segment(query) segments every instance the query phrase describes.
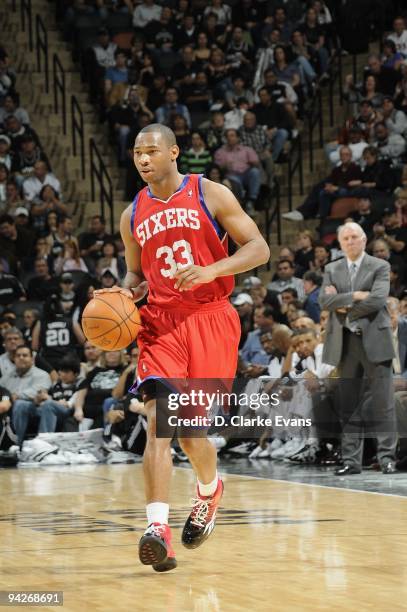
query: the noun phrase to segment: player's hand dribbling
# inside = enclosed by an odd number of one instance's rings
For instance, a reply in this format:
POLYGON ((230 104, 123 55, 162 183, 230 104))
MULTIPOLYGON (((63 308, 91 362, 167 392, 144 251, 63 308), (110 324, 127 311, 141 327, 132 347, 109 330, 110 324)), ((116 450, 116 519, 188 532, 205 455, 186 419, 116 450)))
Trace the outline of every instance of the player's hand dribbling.
POLYGON ((145 296, 148 291, 148 285, 147 281, 142 281, 138 286, 131 290, 118 286, 114 286, 110 288, 98 289, 93 292, 93 296, 100 295, 104 293, 120 293, 125 296, 135 301, 139 301, 145 296))
POLYGON ((212 282, 216 278, 215 274, 211 270, 209 265, 205 267, 194 265, 188 265, 182 267, 174 274, 172 278, 176 279, 174 287, 180 291, 190 290, 198 285, 212 282))

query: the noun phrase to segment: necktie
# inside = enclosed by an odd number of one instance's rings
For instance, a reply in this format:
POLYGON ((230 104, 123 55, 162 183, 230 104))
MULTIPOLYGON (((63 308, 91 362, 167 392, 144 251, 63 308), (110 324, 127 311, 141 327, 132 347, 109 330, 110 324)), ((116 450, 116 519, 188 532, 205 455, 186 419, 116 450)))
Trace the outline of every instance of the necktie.
POLYGON ((352 292, 354 289, 354 284, 357 272, 357 267, 356 263, 352 263, 350 266, 350 270, 349 272, 350 276, 351 288, 352 292))

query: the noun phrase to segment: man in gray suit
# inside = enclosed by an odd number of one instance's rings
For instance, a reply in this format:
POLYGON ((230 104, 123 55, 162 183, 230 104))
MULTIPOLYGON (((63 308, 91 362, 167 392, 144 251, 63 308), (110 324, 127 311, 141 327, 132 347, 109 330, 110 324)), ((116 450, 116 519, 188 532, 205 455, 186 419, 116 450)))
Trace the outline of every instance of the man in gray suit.
POLYGON ((367 408, 371 414, 368 419, 370 432, 377 438, 377 455, 382 471, 387 474, 395 472, 395 453, 397 441, 392 370, 394 354, 390 317, 386 307, 386 300, 389 294, 390 282, 390 265, 386 262, 365 253, 366 236, 362 228, 356 223, 347 223, 338 229, 338 238, 344 257, 325 266, 324 278, 319 297, 319 302, 322 309, 330 311, 323 354, 323 362, 338 367, 340 379, 339 390, 342 426, 342 451, 344 466, 335 471, 337 475, 356 474, 361 472, 363 448, 363 431, 362 418, 366 419, 367 408))

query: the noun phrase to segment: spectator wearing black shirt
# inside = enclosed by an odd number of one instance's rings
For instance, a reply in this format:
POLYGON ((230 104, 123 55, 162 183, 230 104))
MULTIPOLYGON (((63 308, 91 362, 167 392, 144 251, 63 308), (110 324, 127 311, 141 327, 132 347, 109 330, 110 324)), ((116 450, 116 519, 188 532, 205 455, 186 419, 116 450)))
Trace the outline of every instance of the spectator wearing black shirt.
POLYGON ((154 112, 159 106, 163 105, 165 100, 166 86, 166 78, 164 74, 158 74, 156 73, 153 78, 153 82, 151 87, 148 92, 146 104, 149 109, 154 112))
POLYGON ((173 38, 176 36, 176 29, 173 21, 173 17, 171 8, 167 6, 163 6, 159 20, 150 21, 144 29, 144 36, 148 47, 153 47, 157 38, 161 35, 166 34, 173 38))
POLYGON ((314 8, 311 7, 307 10, 304 23, 298 28, 304 35, 307 43, 311 45, 316 51, 318 55, 321 73, 326 74, 327 73, 329 58, 329 54, 325 46, 325 29, 318 23, 317 14, 314 8))
POLYGON ((377 226, 374 228, 375 236, 383 239, 388 245, 391 250, 395 253, 405 257, 406 253, 407 239, 407 227, 403 226, 398 215, 395 207, 391 206, 383 211, 382 218, 382 224, 377 226))
POLYGON ((340 153, 341 164, 333 169, 319 195, 319 214, 322 219, 329 216, 332 204, 334 200, 340 197, 349 195, 350 190, 354 187, 356 182, 359 184, 361 177, 361 170, 359 166, 352 162, 352 152, 348 146, 341 146, 340 153))
POLYGON ((21 147, 22 138, 28 136, 32 137, 36 144, 40 147, 40 143, 39 138, 35 131, 29 126, 25 126, 13 115, 8 117, 5 121, 5 129, 6 135, 10 138, 11 142, 11 147, 14 153, 18 151, 21 147))
POLYGON ((273 102, 270 94, 267 88, 263 87, 258 92, 260 102, 254 106, 252 110, 256 116, 257 124, 261 126, 266 126, 267 130, 267 134, 272 144, 272 155, 274 162, 278 159, 283 150, 284 144, 289 138, 291 127, 291 123, 288 115, 283 106, 277 102, 273 102))
POLYGON ((56 431, 58 421, 61 427, 67 418, 73 415, 74 411, 73 403, 75 394, 78 388, 79 362, 74 359, 64 358, 61 362, 58 371, 58 381, 47 391, 44 390, 39 396, 40 416, 40 421, 39 432, 44 433, 51 433, 56 431))
POLYGON ((13 158, 11 170, 19 180, 19 183, 26 178, 33 175, 34 171, 34 167, 37 161, 43 161, 50 167, 48 158, 38 145, 32 135, 33 134, 26 134, 20 140, 20 145, 13 158))
POLYGON ((97 261, 102 255, 102 247, 105 240, 111 240, 111 235, 105 232, 106 222, 100 215, 93 215, 89 221, 89 230, 80 234, 79 239, 80 254, 84 259, 90 271, 94 271, 97 261))
POLYGON ((181 54, 181 61, 176 64, 172 72, 172 80, 175 87, 181 87, 185 85, 191 85, 199 69, 199 66, 194 57, 194 49, 190 44, 183 47, 181 54))
POLYGON ((377 212, 373 212, 371 200, 368 198, 360 198, 357 204, 357 207, 355 211, 351 212, 349 221, 350 220, 359 224, 363 229, 366 234, 368 242, 373 238, 373 228, 376 223, 381 219, 377 212))
POLYGON ((190 84, 185 83, 181 88, 180 94, 182 99, 188 107, 190 112, 192 125, 195 126, 205 121, 207 118, 211 102, 212 102, 212 93, 208 86, 208 77, 204 71, 198 71, 195 77, 190 84))
POLYGON ((215 111, 212 115, 210 125, 206 135, 206 140, 209 148, 212 153, 222 146, 226 143, 226 139, 225 120, 223 113, 219 111, 215 111))
POLYGON ((378 91, 383 94, 393 97, 394 96, 397 83, 401 80, 401 74, 392 68, 384 67, 381 62, 380 57, 376 54, 371 54, 368 59, 368 68, 365 72, 365 76, 372 75, 376 77, 378 86, 378 91))
POLYGON ((25 293, 24 289, 22 285, 16 276, 4 272, 4 264, 0 258, 0 306, 10 306, 17 301, 25 301, 25 293))
POLYGON ((30 122, 29 116, 27 112, 24 108, 19 107, 19 95, 15 93, 11 93, 6 96, 4 100, 3 105, 0 109, 0 124, 3 126, 6 119, 10 116, 15 116, 19 120, 21 124, 29 126, 30 122))
POLYGON ((15 221, 10 215, 5 214, 0 216, 0 251, 3 256, 7 257, 8 254, 19 261, 32 255, 34 240, 34 235, 32 231, 27 229, 16 226, 15 221))
POLYGON ((406 141, 400 134, 390 134, 385 122, 378 122, 375 126, 375 139, 374 146, 378 149, 379 159, 386 159, 394 166, 401 166, 402 164, 401 160, 402 156, 405 152, 406 146, 406 141))
POLYGON ((32 335, 32 348, 36 351, 57 370, 59 369, 63 359, 68 355, 74 355, 78 345, 83 345, 85 338, 79 324, 72 319, 73 309, 73 301, 65 301, 59 296, 55 294, 45 303, 43 317, 35 324, 32 335))
POLYGON ((28 281, 27 291, 28 299, 45 302, 58 290, 58 283, 56 278, 50 274, 48 262, 44 257, 36 257, 34 264, 34 272, 35 276, 28 281))
POLYGON ((112 392, 119 381, 122 372, 126 365, 125 354, 121 351, 112 351, 110 352, 104 352, 101 358, 101 366, 95 367, 81 384, 75 400, 75 407, 74 416, 80 422, 86 417, 94 420, 93 427, 96 428, 102 426, 105 412, 107 412, 115 401, 112 397, 112 392))
POLYGON ((254 52, 253 47, 249 44, 245 38, 245 31, 239 26, 235 26, 233 29, 231 38, 226 47, 226 62, 231 65, 235 71, 239 73, 244 78, 248 79, 251 75, 253 70, 254 52))
POLYGON ((196 25, 194 16, 188 12, 184 17, 181 24, 178 28, 175 34, 175 38, 176 48, 179 49, 187 45, 195 45, 198 33, 198 29, 196 25))
POLYGON ((127 160, 127 139, 131 129, 139 126, 139 117, 140 113, 147 113, 152 121, 154 114, 148 109, 139 96, 137 86, 131 86, 128 91, 128 97, 121 102, 114 105, 108 112, 108 118, 111 130, 116 136, 118 140, 119 152, 119 160, 123 165, 127 160))

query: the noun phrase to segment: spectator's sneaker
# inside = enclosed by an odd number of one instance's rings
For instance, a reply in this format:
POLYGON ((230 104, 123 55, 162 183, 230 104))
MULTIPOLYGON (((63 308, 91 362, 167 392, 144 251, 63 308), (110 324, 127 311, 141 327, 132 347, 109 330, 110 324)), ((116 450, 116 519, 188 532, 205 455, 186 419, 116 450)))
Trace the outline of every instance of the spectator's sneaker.
POLYGON ((151 523, 140 540, 139 545, 139 557, 142 564, 147 565, 152 565, 153 569, 158 572, 164 572, 173 569, 177 566, 175 555, 171 543, 171 532, 170 528, 167 524, 151 523))
POLYGON ((269 456, 267 445, 263 450, 262 446, 258 445, 251 451, 248 457, 250 459, 264 458, 266 456, 269 456))
POLYGON ((291 438, 284 444, 278 448, 276 450, 272 451, 270 455, 272 459, 281 460, 293 454, 299 450, 304 445, 303 441, 297 438, 291 438))
POLYGON ((178 449, 171 447, 171 455, 173 460, 177 462, 183 462, 188 461, 188 458, 182 450, 178 448, 178 449))
POLYGON ((219 478, 217 488, 213 496, 207 497, 202 497, 199 493, 199 488, 197 492, 197 497, 192 500, 193 508, 184 526, 182 534, 182 543, 186 548, 193 549, 198 547, 209 537, 215 526, 216 513, 223 493, 223 482, 219 478))
POLYGON ((306 464, 312 464, 316 462, 318 447, 312 445, 308 445, 300 452, 298 452, 292 456, 284 460, 291 463, 306 464))
POLYGON ((208 440, 216 449, 218 451, 225 447, 227 443, 224 437, 216 435, 212 435, 214 436, 208 436, 207 438, 208 440))
POLYGON ((302 213, 296 210, 282 214, 282 218, 291 221, 303 221, 304 219, 302 213))
POLYGON ((276 450, 282 446, 282 441, 276 438, 272 442, 267 444, 265 448, 258 446, 249 454, 249 459, 254 459, 271 458, 271 453, 276 450))
POLYGON ((251 441, 246 441, 248 442, 243 442, 240 444, 236 446, 229 448, 228 451, 229 453, 239 455, 249 455, 251 452, 257 445, 255 442, 251 441))

